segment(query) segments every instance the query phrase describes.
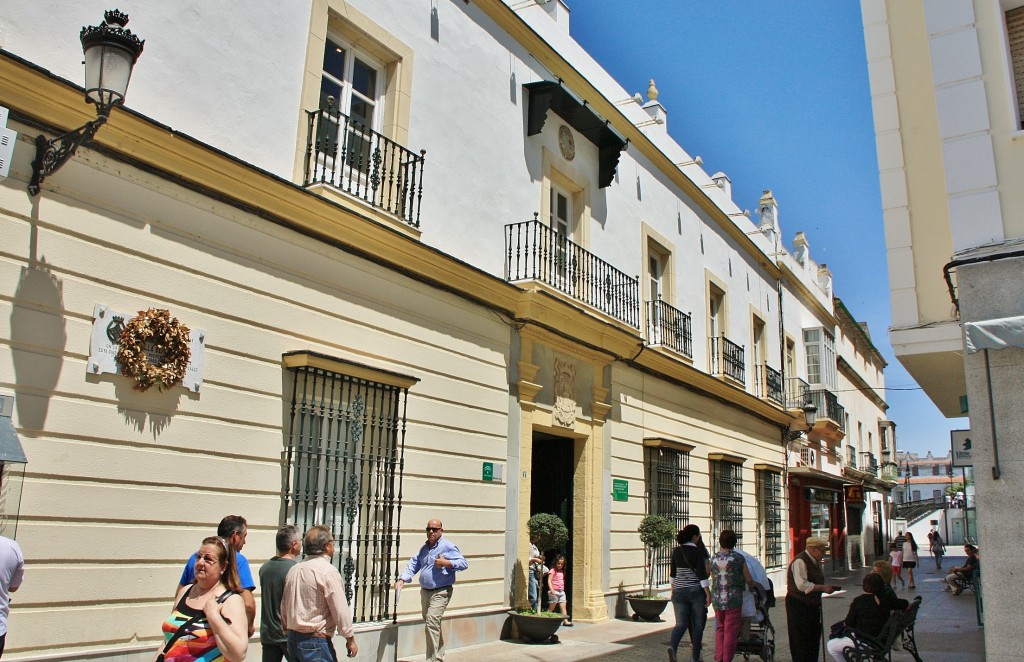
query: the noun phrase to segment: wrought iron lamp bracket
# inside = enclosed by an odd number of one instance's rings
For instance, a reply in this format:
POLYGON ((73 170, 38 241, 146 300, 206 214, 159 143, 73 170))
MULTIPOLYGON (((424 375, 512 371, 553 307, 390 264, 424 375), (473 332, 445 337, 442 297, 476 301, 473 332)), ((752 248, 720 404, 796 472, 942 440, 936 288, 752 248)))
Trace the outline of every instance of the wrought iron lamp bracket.
POLYGON ((48 140, 42 135, 36 136, 36 156, 32 163, 33 173, 27 189, 32 196, 38 195, 42 182, 66 163, 75 153, 82 143, 93 138, 100 127, 108 121, 109 109, 106 113, 100 112, 97 118, 74 130, 65 133, 55 138, 48 140))

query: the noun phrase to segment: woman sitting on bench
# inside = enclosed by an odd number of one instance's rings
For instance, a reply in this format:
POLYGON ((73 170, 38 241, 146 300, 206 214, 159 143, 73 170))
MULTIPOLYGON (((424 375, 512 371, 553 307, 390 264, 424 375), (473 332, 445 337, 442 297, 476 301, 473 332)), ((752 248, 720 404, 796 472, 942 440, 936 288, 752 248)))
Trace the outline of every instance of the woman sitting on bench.
POLYGON ((878 574, 870 573, 864 576, 862 586, 864 593, 853 600, 845 620, 845 636, 829 640, 827 647, 829 653, 836 662, 845 662, 844 649, 856 646, 854 638, 860 633, 874 637, 878 637, 894 609, 905 610, 909 605, 908 601, 898 598, 894 601, 886 595, 884 580, 878 574))

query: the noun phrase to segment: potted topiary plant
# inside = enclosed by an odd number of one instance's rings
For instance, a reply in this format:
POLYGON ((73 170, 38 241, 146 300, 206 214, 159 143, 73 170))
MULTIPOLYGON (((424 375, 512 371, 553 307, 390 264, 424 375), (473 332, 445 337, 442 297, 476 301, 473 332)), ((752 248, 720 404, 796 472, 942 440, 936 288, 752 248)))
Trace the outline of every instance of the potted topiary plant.
POLYGON ((651 514, 646 516, 642 519, 638 529, 640 540, 644 546, 646 555, 645 576, 646 589, 638 594, 626 596, 634 613, 634 620, 658 621, 669 600, 666 596, 654 595, 653 584, 653 561, 656 550, 673 542, 676 532, 674 524, 664 516, 651 514))
MULTIPOLYGON (((563 617, 560 613, 535 611, 531 608, 514 610, 510 612, 518 632, 519 638, 528 642, 540 642, 550 640, 561 625, 563 617)), ((562 549, 568 540, 568 529, 562 520, 556 515, 547 513, 537 513, 527 521, 527 528, 531 539, 536 538, 538 548, 544 556, 550 550, 562 549)))

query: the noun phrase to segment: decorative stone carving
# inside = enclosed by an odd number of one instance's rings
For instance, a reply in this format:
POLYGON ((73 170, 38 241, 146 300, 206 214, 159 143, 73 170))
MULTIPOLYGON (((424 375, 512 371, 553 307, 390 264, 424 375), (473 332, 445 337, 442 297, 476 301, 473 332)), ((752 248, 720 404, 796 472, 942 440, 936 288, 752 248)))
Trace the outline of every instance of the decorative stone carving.
POLYGON ((574 362, 556 357, 554 361, 553 381, 555 394, 553 413, 554 423, 566 427, 573 427, 576 415, 576 393, 577 379, 576 366, 574 362))

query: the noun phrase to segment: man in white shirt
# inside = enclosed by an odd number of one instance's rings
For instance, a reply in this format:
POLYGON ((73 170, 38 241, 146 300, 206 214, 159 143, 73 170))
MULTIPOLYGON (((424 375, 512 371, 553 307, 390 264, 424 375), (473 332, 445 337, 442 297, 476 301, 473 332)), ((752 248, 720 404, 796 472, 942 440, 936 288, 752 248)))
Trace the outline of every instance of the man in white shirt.
POLYGON ((8 615, 9 617, 10 594, 18 590, 23 580, 24 572, 24 560, 22 552, 18 544, 13 540, 0 536, 0 656, 2 656, 6 641, 8 615))

